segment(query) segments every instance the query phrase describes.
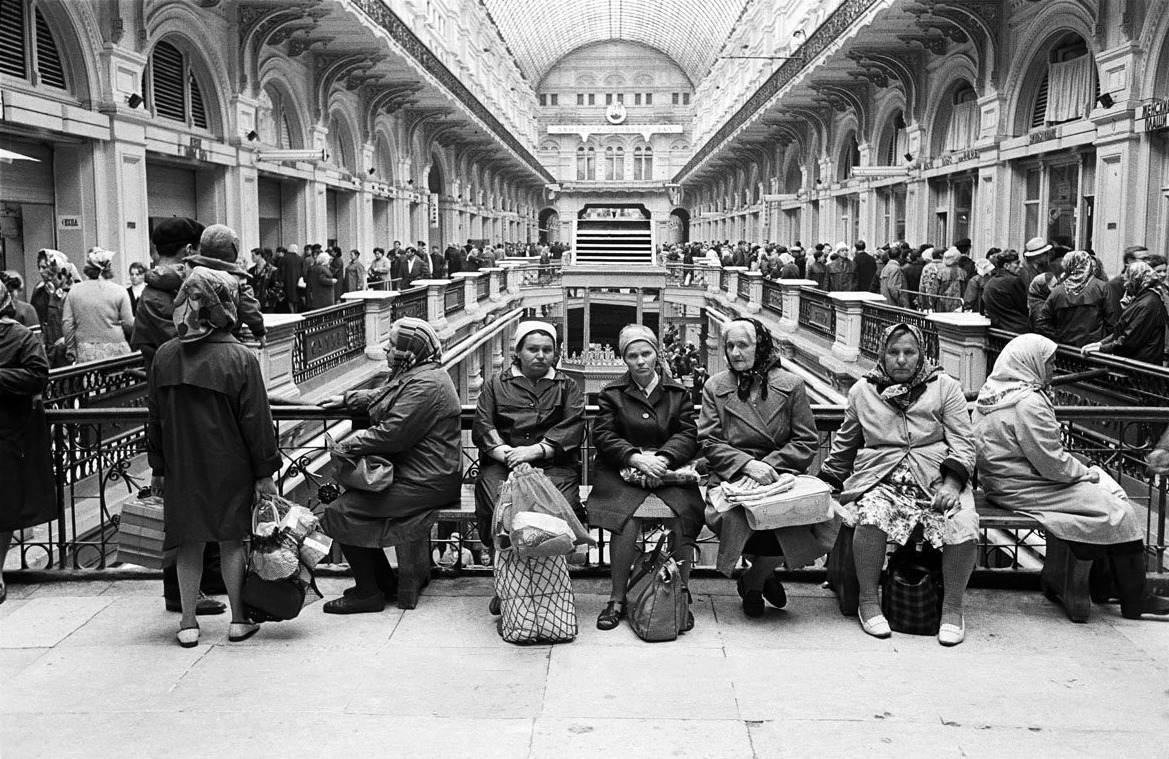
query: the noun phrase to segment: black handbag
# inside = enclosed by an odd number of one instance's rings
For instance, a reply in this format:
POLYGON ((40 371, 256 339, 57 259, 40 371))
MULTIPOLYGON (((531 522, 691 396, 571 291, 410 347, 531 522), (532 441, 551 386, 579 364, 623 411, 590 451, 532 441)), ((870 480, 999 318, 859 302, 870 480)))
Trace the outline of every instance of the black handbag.
POLYGON ((936 635, 940 625, 943 596, 943 587, 941 567, 941 552, 926 541, 911 539, 891 554, 882 587, 881 610, 893 631, 917 635, 936 635))
POLYGON ((631 627, 642 640, 650 642, 675 640, 685 627, 689 608, 689 591, 683 583, 677 558, 682 550, 690 547, 694 543, 688 542, 674 548, 674 533, 665 532, 652 551, 642 553, 635 562, 627 587, 626 604, 626 615, 631 627))

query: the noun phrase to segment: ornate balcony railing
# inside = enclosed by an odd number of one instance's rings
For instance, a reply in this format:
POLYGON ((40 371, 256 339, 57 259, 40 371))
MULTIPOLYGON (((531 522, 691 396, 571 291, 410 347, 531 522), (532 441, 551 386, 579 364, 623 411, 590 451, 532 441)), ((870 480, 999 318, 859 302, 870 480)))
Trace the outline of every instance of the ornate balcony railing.
POLYGON ((925 343, 923 347, 926 356, 936 363, 939 359, 939 342, 937 325, 921 312, 888 305, 883 303, 873 303, 867 302, 862 305, 862 316, 860 353, 868 358, 876 360, 882 348, 881 341, 884 331, 890 326, 902 322, 915 326, 921 330, 925 343))
POLYGON ((719 289, 724 292, 728 292, 730 284, 730 273, 724 269, 720 269, 719 276, 719 289))
POLYGON ((751 299, 751 279, 747 277, 740 271, 737 281, 737 296, 745 300, 750 301, 751 299))
POLYGON ((391 312, 393 320, 408 317, 427 319, 427 289, 424 285, 402 291, 393 302, 391 312))
POLYGON ((491 285, 490 276, 480 276, 476 282, 476 298, 478 303, 488 299, 490 296, 490 287, 491 285))
POLYGON ((800 291, 798 322, 801 327, 831 340, 835 340, 836 328, 836 314, 832 300, 825 292, 812 288, 804 288, 800 291))
POLYGON ((365 307, 361 301, 353 303, 345 303, 305 313, 303 320, 298 323, 295 331, 292 357, 294 382, 301 383, 346 363, 353 358, 363 354, 366 346, 365 319, 365 307))
POLYGON ((465 289, 462 280, 454 280, 447 284, 444 291, 444 315, 449 315, 457 312, 463 309, 465 305, 465 289))
POLYGON ((762 307, 779 317, 783 317, 783 290, 775 281, 765 278, 762 283, 762 307))

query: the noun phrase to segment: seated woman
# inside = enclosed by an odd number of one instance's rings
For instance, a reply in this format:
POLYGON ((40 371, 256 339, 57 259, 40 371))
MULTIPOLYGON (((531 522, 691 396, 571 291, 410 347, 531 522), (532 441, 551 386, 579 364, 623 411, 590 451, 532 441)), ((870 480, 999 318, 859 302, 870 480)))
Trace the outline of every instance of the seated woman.
MULTIPOLYGON (((590 522, 611 532, 611 598, 597 620, 598 630, 614 629, 623 617, 625 596, 643 520, 634 514, 643 506, 658 506, 681 543, 695 541, 703 525, 703 500, 696 482, 688 484, 664 484, 661 479, 671 470, 686 465, 697 452, 696 424, 689 391, 665 371, 659 360, 659 343, 652 330, 632 323, 620 331, 617 348, 629 371, 603 389, 598 398, 600 409, 592 429, 597 461, 589 501, 590 522), (645 487, 625 481, 620 472, 629 467, 641 473, 645 487)), ((688 583, 691 559, 680 561, 683 583, 688 583)), ((687 615, 686 630, 693 628, 693 615, 687 615)), ((683 552, 691 557, 691 548, 683 552)))
MULTIPOLYGON (((586 521, 579 495, 580 473, 580 448, 584 435, 585 398, 577 383, 556 368, 560 353, 555 326, 541 321, 524 321, 519 324, 513 340, 513 362, 484 384, 479 395, 471 439, 480 452, 480 468, 475 487, 475 505, 480 539, 490 547, 492 543, 492 520, 500 489, 512 469, 524 462, 541 469, 563 494, 582 522, 586 521)), ((490 610, 497 614, 498 599, 493 597, 490 610)))
POLYGON ((904 545, 917 525, 922 524, 924 538, 942 551, 944 598, 938 641, 949 647, 964 641, 963 595, 975 564, 978 518, 967 483, 974 467, 974 452, 966 403, 959 381, 944 374, 922 354, 923 338, 918 328, 902 323, 887 328, 882 339, 883 348, 875 369, 850 389, 843 423, 834 438, 830 453, 820 469, 820 477, 842 491, 841 504, 851 505, 856 528, 853 544, 856 570, 859 583, 859 618, 865 633, 887 639, 892 633, 878 602, 877 588, 889 540, 904 545))
POLYGON ((397 597, 397 581, 383 549, 427 538, 440 510, 458 502, 462 490, 460 404, 450 375, 441 365, 441 342, 432 327, 424 320, 405 316, 392 324, 389 334, 387 357, 389 373, 384 387, 350 392, 326 400, 322 406, 369 414, 371 427, 354 433, 337 447, 346 455, 379 455, 394 463, 393 482, 385 491, 373 492, 350 489, 329 505, 322 519, 323 530, 338 542, 355 578, 355 586, 323 606, 324 613, 339 614, 382 612, 388 599, 397 597))
MULTIPOLYGON (((708 487, 746 477, 765 485, 775 483, 781 473, 806 474, 818 446, 818 436, 803 381, 780 367, 780 359, 773 346, 771 333, 755 319, 734 319, 723 329, 724 352, 729 369, 710 378, 703 387, 702 405, 697 434, 710 468, 708 487)), ((721 513, 708 504, 705 515, 708 526, 721 537, 716 568, 729 578, 742 555, 751 556, 750 565, 737 583, 746 616, 761 617, 765 599, 778 608, 786 606, 786 593, 773 571, 785 560, 789 568, 799 568, 826 554, 834 542, 838 526, 835 520, 824 523, 756 532, 749 527, 741 506, 721 513)))
POLYGON ((1036 334, 1023 334, 1006 344, 978 398, 973 419, 980 485, 997 505, 1031 515, 1053 534, 1068 543, 1072 553, 1081 559, 1108 562, 1125 618, 1138 619, 1144 614, 1169 615, 1169 599, 1153 595, 1146 587, 1146 556, 1143 527, 1127 498, 1100 485, 1100 470, 1090 469, 1063 447, 1060 427, 1051 400, 1044 391, 1052 377, 1057 346, 1052 340, 1036 334))

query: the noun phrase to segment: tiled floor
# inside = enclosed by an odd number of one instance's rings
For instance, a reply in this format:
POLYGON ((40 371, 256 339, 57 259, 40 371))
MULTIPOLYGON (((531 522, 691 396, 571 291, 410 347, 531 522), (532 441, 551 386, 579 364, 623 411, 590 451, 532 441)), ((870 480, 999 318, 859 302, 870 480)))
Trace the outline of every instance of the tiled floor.
MULTIPOLYGON (((1120 618, 1115 607, 1097 607, 1089 624, 1074 625, 1038 594, 974 589, 967 598, 968 641, 955 649, 942 649, 933 638, 898 635, 886 642, 864 636, 854 620, 840 617, 829 594, 815 586, 789 585, 789 607, 753 621, 742 616, 731 582, 705 579, 694 582, 697 628, 674 643, 644 644, 625 626, 605 634, 594 629, 605 587, 597 580, 577 581, 580 634, 575 643, 520 648, 501 642, 486 611, 488 579, 436 580, 415 611, 331 618, 312 605, 295 621, 268 625, 246 644, 226 644, 227 616, 203 618, 203 645, 184 650, 172 641, 179 617, 163 611, 155 582, 126 581, 10 586, 10 600, 0 607, 0 754, 5 758, 300 757, 639 757, 1164 757, 1169 748, 1169 620, 1131 622, 1120 618)), ((326 594, 339 594, 343 580, 323 580, 326 594)))

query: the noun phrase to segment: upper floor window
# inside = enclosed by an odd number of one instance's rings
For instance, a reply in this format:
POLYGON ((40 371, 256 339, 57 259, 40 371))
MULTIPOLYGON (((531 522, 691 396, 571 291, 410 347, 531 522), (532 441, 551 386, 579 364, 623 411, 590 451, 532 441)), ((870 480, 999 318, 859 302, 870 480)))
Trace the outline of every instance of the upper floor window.
POLYGON ((577 93, 576 99, 576 103, 579 107, 585 105, 585 93, 577 93))
POLYGON ((651 180, 653 177, 653 155, 652 146, 635 147, 633 161, 633 177, 634 181, 651 180))
POLYGON ((0 0, 0 73, 28 80, 35 85, 43 85, 63 90, 68 90, 67 78, 56 40, 40 8, 33 9, 30 20, 29 8, 25 0, 0 0))
POLYGON ((616 147, 610 146, 605 149, 605 181, 624 181, 624 149, 621 147, 616 147))
POLYGON ((558 106, 558 94, 549 94, 549 104, 552 106, 558 106))
POLYGON ((594 178, 595 174, 595 149, 590 146, 582 146, 577 149, 577 165, 576 176, 577 180, 590 180, 594 178))
POLYGON ((1083 38, 1076 36, 1053 49, 1033 104, 1030 126, 1033 129, 1074 120, 1087 116, 1098 93, 1098 85, 1094 61, 1083 38))
POLYGON ((952 110, 945 142, 942 148, 947 151, 958 151, 966 149, 977 140, 980 130, 980 111, 975 90, 970 85, 963 85, 955 92, 952 103, 952 110))
POLYGON ((208 128, 207 114, 202 94, 188 57, 172 44, 160 40, 155 46, 143 76, 143 89, 149 96, 148 105, 156 115, 203 129, 208 128))

